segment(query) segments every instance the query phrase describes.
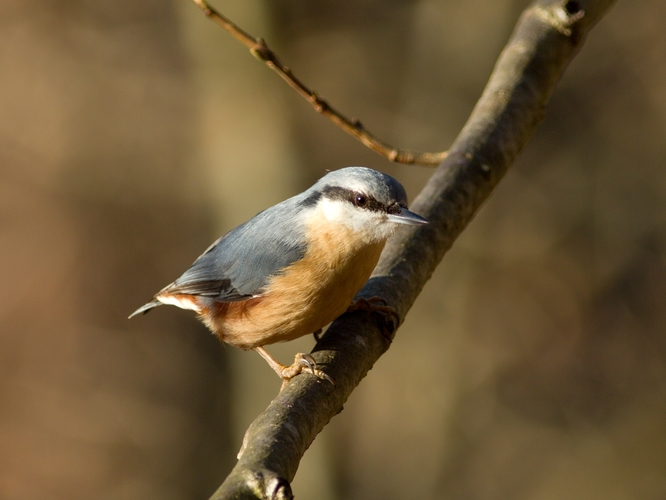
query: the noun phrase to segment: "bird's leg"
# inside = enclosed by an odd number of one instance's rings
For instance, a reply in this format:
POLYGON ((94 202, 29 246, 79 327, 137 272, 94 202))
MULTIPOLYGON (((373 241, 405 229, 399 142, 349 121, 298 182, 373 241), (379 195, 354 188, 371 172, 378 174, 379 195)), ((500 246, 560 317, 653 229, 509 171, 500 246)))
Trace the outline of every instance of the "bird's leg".
POLYGON ((323 329, 321 328, 314 332, 313 331, 313 335, 314 337, 316 342, 319 342, 321 334, 323 329))
POLYGON ((316 363, 314 359, 310 354, 302 353, 297 353, 293 364, 289 366, 281 364, 270 355, 262 346, 252 348, 261 355, 267 362, 272 369, 282 378, 283 382, 281 391, 291 379, 300 373, 305 369, 315 376, 323 380, 327 380, 335 385, 332 379, 322 371, 316 368, 316 363))

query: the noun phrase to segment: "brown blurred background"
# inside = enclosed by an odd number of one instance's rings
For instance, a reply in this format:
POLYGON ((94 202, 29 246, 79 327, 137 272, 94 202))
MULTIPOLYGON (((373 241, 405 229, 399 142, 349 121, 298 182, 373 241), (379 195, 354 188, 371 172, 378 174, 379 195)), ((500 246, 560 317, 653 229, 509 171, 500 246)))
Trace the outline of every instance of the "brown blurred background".
MULTIPOLYGON (((413 198, 428 177, 428 169, 390 164, 335 129, 188 1, 3 0, 0 7, 0 499, 200 499, 209 497, 231 468, 245 428, 279 390, 279 381, 258 355, 221 346, 189 313, 167 307, 128 322, 126 316, 181 273, 214 238, 266 207, 307 187, 326 170, 359 163, 396 175, 413 198)), ((446 258, 408 316, 393 345, 304 457, 294 488, 298 499, 666 499, 666 3, 619 2, 595 30, 555 91, 547 117, 506 178, 446 258)), ((294 71, 338 108, 397 146, 426 150, 446 149, 464 123, 526 1, 248 0, 215 4, 251 33, 264 36, 294 71)), ((314 345, 311 337, 269 349, 284 361, 314 345)))

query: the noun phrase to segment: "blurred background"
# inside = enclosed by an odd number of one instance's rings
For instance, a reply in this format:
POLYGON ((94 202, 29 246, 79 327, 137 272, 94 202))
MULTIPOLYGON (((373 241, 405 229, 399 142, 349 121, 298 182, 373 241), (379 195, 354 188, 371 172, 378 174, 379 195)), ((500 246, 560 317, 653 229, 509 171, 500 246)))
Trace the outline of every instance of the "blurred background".
MULTIPOLYGON (((329 169, 363 164, 397 176, 413 199, 431 172, 422 167, 392 165, 335 128, 188 1, 3 0, 0 7, 0 499, 200 499, 209 497, 232 467, 245 429, 278 392, 281 383, 258 355, 223 346, 190 313, 167 307, 128 322, 127 315, 185 270, 213 239, 263 209, 304 189, 329 169)), ((666 499, 666 167, 666 4, 659 0, 619 2, 594 30, 554 93, 546 118, 510 172, 444 260, 411 311, 392 346, 305 455, 293 486, 298 499, 666 499)), ((527 0, 356 0, 239 0, 213 4, 255 36, 263 36, 295 73, 345 114, 360 118, 371 131, 402 148, 446 150, 467 118, 527 0)), ((315 344, 310 337, 268 349, 284 362, 315 344)))

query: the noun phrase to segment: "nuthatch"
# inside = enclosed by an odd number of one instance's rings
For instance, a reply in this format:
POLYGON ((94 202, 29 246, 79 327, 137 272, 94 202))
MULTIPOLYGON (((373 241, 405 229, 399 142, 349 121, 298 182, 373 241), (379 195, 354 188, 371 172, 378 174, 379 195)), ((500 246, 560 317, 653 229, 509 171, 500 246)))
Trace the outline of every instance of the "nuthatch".
POLYGON ((154 300, 137 309, 130 318, 165 303, 196 311, 199 318, 224 342, 245 349, 256 350, 286 383, 304 368, 320 378, 332 380, 317 368, 311 355, 299 353, 291 367, 280 364, 262 346, 290 340, 318 331, 331 322, 349 307, 355 295, 369 278, 377 263, 385 243, 399 224, 427 224, 425 219, 407 209, 405 191, 400 183, 388 175, 363 167, 349 167, 328 173, 309 189, 260 213, 220 238, 207 249, 182 276, 155 295, 154 300))

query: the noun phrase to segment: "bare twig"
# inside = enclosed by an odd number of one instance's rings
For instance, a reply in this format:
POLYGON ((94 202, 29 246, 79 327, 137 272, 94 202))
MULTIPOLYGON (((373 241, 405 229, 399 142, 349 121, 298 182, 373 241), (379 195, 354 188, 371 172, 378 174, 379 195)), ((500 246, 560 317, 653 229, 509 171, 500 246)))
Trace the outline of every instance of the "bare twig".
MULTIPOLYGON (((414 210, 428 218, 429 223, 390 241, 372 278, 359 295, 363 297, 380 297, 396 309, 402 319, 447 251, 506 172, 542 118, 552 90, 592 27, 610 7, 613 0, 536 0, 522 15, 510 40, 500 56, 489 81, 470 118, 451 148, 449 155, 435 172, 413 204, 414 210)), ((331 418, 342 410, 343 403, 380 356, 388 349, 395 327, 380 316, 355 312, 342 315, 328 330, 313 351, 314 358, 336 382, 335 386, 319 382, 313 377, 299 376, 292 380, 247 430, 244 449, 236 466, 212 498, 288 499, 293 497, 290 486, 303 453, 331 418)))
POLYGON ((381 140, 368 131, 359 120, 355 118, 349 119, 336 110, 296 77, 289 68, 282 63, 277 56, 268 46, 263 38, 255 38, 212 7, 204 0, 193 0, 201 9, 206 16, 222 27, 241 43, 246 46, 255 57, 264 62, 272 69, 279 74, 282 79, 300 95, 310 103, 317 112, 328 118, 343 130, 353 136, 366 146, 391 161, 406 164, 415 164, 432 167, 437 166, 447 156, 448 152, 421 152, 405 149, 397 148, 381 140))

